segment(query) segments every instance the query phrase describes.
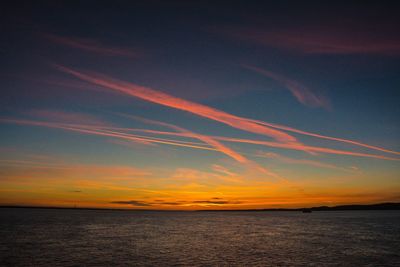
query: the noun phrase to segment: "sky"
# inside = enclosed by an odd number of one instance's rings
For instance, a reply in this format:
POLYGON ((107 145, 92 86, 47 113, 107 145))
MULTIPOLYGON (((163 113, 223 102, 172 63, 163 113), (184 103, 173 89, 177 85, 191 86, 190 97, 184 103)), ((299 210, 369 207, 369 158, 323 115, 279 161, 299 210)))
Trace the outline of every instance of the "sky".
POLYGON ((262 4, 256 1, 109 1, 6 1, 1 10, 0 63, 0 205, 13 205, 173 210, 285 208, 400 201, 400 74, 400 21, 394 1, 333 2, 301 1, 275 1, 262 4))

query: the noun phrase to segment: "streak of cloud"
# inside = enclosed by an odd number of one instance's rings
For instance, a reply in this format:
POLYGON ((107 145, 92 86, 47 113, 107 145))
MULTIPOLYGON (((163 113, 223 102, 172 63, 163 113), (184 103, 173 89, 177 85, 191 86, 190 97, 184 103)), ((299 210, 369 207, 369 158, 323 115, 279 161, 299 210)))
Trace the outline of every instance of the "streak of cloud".
MULTIPOLYGON (((147 177, 153 173, 147 170, 129 166, 117 165, 107 165, 85 164, 79 164, 63 162, 59 162, 55 163, 44 161, 32 161, 8 159, 0 160, 0 164, 6 166, 15 167, 19 170, 23 171, 30 170, 32 175, 34 169, 43 169, 50 173, 57 173, 56 177, 59 176, 64 176, 69 174, 75 177, 96 177, 96 179, 100 179, 103 177, 110 179, 120 180, 141 177, 147 177)), ((40 174, 44 174, 41 171, 40 174)))
POLYGON ((396 158, 379 155, 373 154, 354 152, 350 151, 340 150, 330 148, 320 147, 305 145, 289 144, 274 142, 264 141, 260 140, 244 139, 240 138, 220 137, 213 137, 218 140, 232 142, 245 143, 259 145, 263 145, 271 147, 291 149, 293 150, 304 151, 319 152, 329 154, 343 155, 363 157, 380 159, 396 161, 400 161, 400 158, 396 158))
MULTIPOLYGON (((284 143, 251 139, 235 138, 220 136, 213 136, 211 137, 217 140, 229 142, 244 143, 279 148, 301 151, 314 152, 330 154, 344 155, 362 157, 374 158, 395 161, 400 160, 399 158, 388 157, 380 155, 354 152, 350 151, 340 150, 330 148, 320 147, 305 145, 295 145, 284 143)), ((118 128, 121 130, 135 132, 141 132, 150 134, 175 136, 184 137, 191 137, 186 134, 181 133, 162 131, 146 129, 124 128, 118 128)), ((387 150, 382 151, 395 154, 398 152, 387 150)), ((381 148, 374 147, 378 150, 381 150, 381 148)), ((365 144, 360 143, 361 146, 365 146, 365 144)))
POLYGON ((70 123, 79 124, 93 125, 102 126, 107 126, 111 128, 112 124, 106 122, 97 118, 97 117, 86 114, 79 113, 75 112, 66 112, 57 110, 38 109, 27 112, 28 115, 39 118, 54 122, 70 123))
POLYGON ((78 127, 74 125, 61 124, 48 122, 38 121, 21 120, 5 119, 0 119, 1 122, 8 123, 12 123, 24 125, 40 126, 44 127, 55 128, 77 132, 86 134, 90 134, 102 136, 118 138, 133 141, 139 141, 164 144, 185 147, 206 150, 217 151, 215 148, 207 147, 200 144, 198 145, 187 142, 175 140, 156 138, 139 136, 120 132, 99 129, 92 127, 82 126, 84 127, 78 127))
POLYGON ((235 173, 234 173, 223 166, 217 164, 213 164, 212 167, 213 170, 220 173, 224 174, 228 176, 239 176, 235 173))
MULTIPOLYGON (((2 118, 0 121, 4 123, 12 123, 16 124, 38 126, 61 129, 86 134, 96 135, 116 138, 131 141, 138 141, 144 143, 157 143, 192 148, 197 149, 222 152, 213 147, 204 146, 204 144, 200 143, 177 140, 130 134, 121 131, 136 131, 155 134, 194 138, 192 134, 184 133, 170 132, 142 129, 122 128, 118 128, 120 131, 112 130, 106 130, 109 129, 115 129, 112 127, 107 127, 88 125, 67 124, 39 121, 11 119, 6 119, 2 118)), ((286 143, 249 139, 225 137, 221 136, 210 136, 215 140, 230 142, 251 144, 256 145, 302 151, 307 151, 330 154, 351 156, 373 158, 386 160, 399 161, 400 159, 396 158, 373 154, 364 153, 341 150, 323 147, 319 147, 300 144, 286 143)), ((267 173, 267 171, 263 169, 259 169, 259 170, 267 173)), ((257 167, 254 164, 253 167, 257 167)))
POLYGON ((322 168, 339 169, 346 170, 344 169, 339 167, 331 164, 324 163, 317 161, 313 160, 301 159, 296 159, 284 156, 277 153, 258 151, 257 156, 263 157, 271 159, 275 159, 284 163, 293 164, 299 164, 322 168))
POLYGON ((395 151, 363 143, 351 140, 340 138, 323 135, 309 132, 297 129, 290 127, 266 122, 258 120, 250 120, 253 122, 263 125, 275 128, 304 135, 315 137, 322 139, 324 139, 346 143, 375 150, 383 152, 388 153, 399 155, 400 155, 400 152, 395 151))
POLYGON ((282 142, 297 142, 296 138, 278 130, 273 129, 257 124, 245 119, 201 104, 196 103, 172 96, 162 92, 149 88, 126 82, 116 80, 102 75, 92 74, 91 75, 79 72, 72 69, 57 65, 56 67, 63 72, 68 73, 78 78, 94 84, 102 86, 106 88, 151 102, 177 109, 186 111, 200 116, 226 124, 232 127, 250 132, 268 136, 282 142))
POLYGON ((33 168, 44 168, 42 169, 51 168, 62 168, 63 165, 55 163, 44 162, 27 160, 23 160, 5 159, 0 159, 0 165, 13 166, 22 166, 26 165, 33 168))
POLYGON ((298 82, 275 73, 255 66, 243 65, 243 67, 256 72, 262 75, 270 78, 286 87, 299 102, 306 106, 311 107, 321 107, 330 110, 331 106, 328 100, 324 96, 315 94, 308 88, 302 84, 298 82))
POLYGON ((137 52, 132 49, 119 47, 113 47, 99 43, 100 42, 90 39, 84 39, 80 38, 64 37, 51 34, 42 34, 45 38, 55 43, 65 46, 86 51, 89 52, 107 56, 116 56, 136 58, 140 56, 137 52))
POLYGON ((128 117, 148 123, 157 125, 162 126, 173 129, 179 133, 181 133, 186 137, 194 138, 200 140, 213 147, 218 151, 232 158, 238 162, 246 165, 247 166, 264 174, 266 174, 276 178, 285 180, 285 179, 261 166, 257 163, 250 160, 241 154, 226 146, 211 136, 195 133, 186 129, 169 123, 152 120, 141 118, 136 116, 128 115, 123 115, 128 117))
POLYGON ((316 134, 296 129, 289 127, 257 120, 249 119, 237 116, 203 105, 172 96, 156 90, 126 82, 115 80, 108 77, 96 74, 89 75, 58 65, 56 67, 62 71, 70 74, 78 78, 94 84, 102 86, 106 88, 142 99, 151 102, 185 111, 207 118, 226 124, 234 128, 240 129, 249 132, 269 136, 282 143, 289 143, 296 145, 297 149, 303 148, 305 152, 311 152, 304 145, 298 142, 296 138, 280 130, 288 131, 310 136, 347 143, 359 146, 365 147, 383 152, 400 155, 400 152, 390 150, 350 140, 316 134))
POLYGON ((136 140, 138 141, 132 141, 118 140, 111 139, 109 142, 113 144, 119 145, 132 148, 136 148, 138 144, 139 145, 152 146, 158 146, 154 143, 153 143, 146 141, 142 141, 136 140))
POLYGON ((290 50, 306 54, 340 54, 344 55, 355 54, 388 55, 400 55, 400 40, 395 37, 383 36, 379 33, 368 32, 362 29, 357 31, 356 29, 339 31, 336 29, 326 28, 316 29, 285 29, 270 31, 261 29, 247 28, 232 30, 233 29, 222 30, 222 32, 234 38, 243 40, 260 45, 290 50))
POLYGON ((176 131, 184 134, 188 137, 192 137, 202 141, 211 146, 222 153, 227 155, 232 158, 241 163, 247 163, 250 161, 249 160, 240 154, 226 146, 209 136, 204 135, 193 132, 186 129, 169 123, 152 120, 141 118, 135 116, 127 115, 123 115, 137 120, 140 120, 146 123, 153 124, 170 128, 176 131))
POLYGON ((97 128, 91 125, 81 125, 71 124, 73 125, 39 121, 19 120, 9 119, 0 119, 1 122, 45 127, 62 129, 85 134, 90 134, 115 138, 137 142, 144 144, 149 143, 149 144, 156 143, 185 147, 204 150, 217 151, 228 155, 239 162, 244 164, 246 166, 263 174, 268 175, 274 178, 286 181, 286 179, 273 172, 266 169, 255 162, 249 160, 240 154, 226 147, 211 137, 197 134, 180 127, 171 124, 160 122, 143 119, 150 123, 161 125, 178 130, 187 137, 196 138, 203 141, 212 146, 210 147, 205 146, 201 143, 198 143, 161 138, 157 138, 138 135, 134 135, 116 131, 107 130, 103 128, 97 128))

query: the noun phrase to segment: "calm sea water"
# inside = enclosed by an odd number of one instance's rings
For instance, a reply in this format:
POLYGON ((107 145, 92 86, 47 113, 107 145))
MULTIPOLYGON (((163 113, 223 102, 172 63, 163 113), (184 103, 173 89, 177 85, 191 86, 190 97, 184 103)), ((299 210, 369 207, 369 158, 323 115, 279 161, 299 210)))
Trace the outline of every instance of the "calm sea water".
POLYGON ((7 266, 400 266, 400 211, 365 211, 315 212, 308 214, 297 212, 140 212, 85 210, 10 209, 9 209, 0 209, 0 266, 7 266))

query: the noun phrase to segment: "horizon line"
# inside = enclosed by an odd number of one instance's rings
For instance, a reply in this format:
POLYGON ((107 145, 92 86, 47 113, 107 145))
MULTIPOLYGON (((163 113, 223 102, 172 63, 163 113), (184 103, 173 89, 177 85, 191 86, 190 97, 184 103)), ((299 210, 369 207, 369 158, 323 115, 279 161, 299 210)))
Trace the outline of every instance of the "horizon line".
POLYGON ((73 207, 51 206, 17 205, 0 205, 0 208, 11 208, 44 209, 55 209, 78 210, 91 210, 132 211, 144 211, 167 212, 202 212, 213 211, 217 212, 238 211, 300 211, 304 210, 323 211, 332 211, 345 210, 400 210, 400 202, 379 202, 381 203, 367 204, 350 204, 330 206, 324 205, 310 207, 290 208, 271 208, 249 209, 195 209, 191 210, 175 209, 148 209, 128 208, 86 207, 73 207), (374 207, 377 208, 382 207, 379 209, 374 209, 374 207), (365 209, 356 209, 358 208, 367 208, 365 209))

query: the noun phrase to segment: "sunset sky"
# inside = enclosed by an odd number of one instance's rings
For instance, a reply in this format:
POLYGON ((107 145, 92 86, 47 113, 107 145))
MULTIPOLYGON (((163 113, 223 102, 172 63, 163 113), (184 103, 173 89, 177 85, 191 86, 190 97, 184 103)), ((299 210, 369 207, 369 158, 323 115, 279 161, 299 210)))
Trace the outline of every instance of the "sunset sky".
POLYGON ((0 205, 12 205, 190 210, 205 209, 241 209, 312 206, 400 201, 400 38, 398 8, 393 4, 374 1, 361 4, 319 4, 315 2, 278 1, 262 5, 245 1, 215 3, 210 1, 110 1, 106 4, 99 1, 29 1, 1 7, 0 70, 1 87, 0 112, 0 205))

